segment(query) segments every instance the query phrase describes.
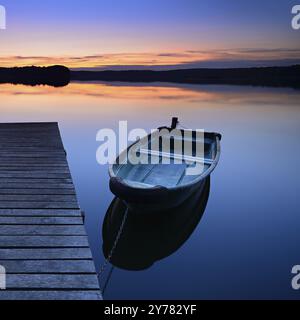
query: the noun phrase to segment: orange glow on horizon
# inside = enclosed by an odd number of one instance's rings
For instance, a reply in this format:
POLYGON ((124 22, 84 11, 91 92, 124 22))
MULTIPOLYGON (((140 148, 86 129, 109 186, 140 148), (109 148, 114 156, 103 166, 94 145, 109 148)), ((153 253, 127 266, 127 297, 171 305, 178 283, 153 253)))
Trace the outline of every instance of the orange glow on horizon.
POLYGON ((0 67, 19 67, 32 65, 41 66, 48 66, 57 64, 64 65, 70 68, 98 68, 120 66, 176 66, 200 62, 213 61, 259 60, 294 59, 300 59, 300 49, 289 50, 277 49, 238 49, 234 50, 197 50, 155 53, 126 53, 98 54, 78 56, 70 56, 66 55, 58 56, 8 56, 0 55, 0 67))
POLYGON ((117 53, 115 54, 99 54, 83 56, 54 56, 50 57, 44 56, 0 56, 0 66, 7 67, 35 65, 40 66, 47 66, 57 64, 65 65, 70 68, 99 68, 107 66, 129 66, 133 65, 142 66, 148 66, 155 65, 159 66, 164 65, 175 65, 185 63, 191 63, 195 61, 203 61, 215 58, 210 53, 206 54, 186 53, 125 53, 123 54, 117 53))

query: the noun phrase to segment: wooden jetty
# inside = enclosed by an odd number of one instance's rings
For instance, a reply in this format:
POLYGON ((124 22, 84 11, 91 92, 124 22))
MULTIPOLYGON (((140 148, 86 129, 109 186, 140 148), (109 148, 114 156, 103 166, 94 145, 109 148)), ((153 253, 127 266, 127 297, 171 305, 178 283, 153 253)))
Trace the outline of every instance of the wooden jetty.
POLYGON ((77 199, 60 134, 57 123, 7 123, 0 125, 0 265, 6 269, 6 290, 0 290, 0 300, 101 300, 101 295, 99 285, 80 208, 77 199))

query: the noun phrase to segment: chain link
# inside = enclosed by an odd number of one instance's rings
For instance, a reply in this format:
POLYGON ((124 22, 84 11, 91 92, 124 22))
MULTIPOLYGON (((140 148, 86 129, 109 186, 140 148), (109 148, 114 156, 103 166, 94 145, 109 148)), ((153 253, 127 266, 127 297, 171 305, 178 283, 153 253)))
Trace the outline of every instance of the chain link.
POLYGON ((114 253, 120 238, 121 237, 128 214, 128 208, 126 208, 126 211, 123 217, 122 222, 118 231, 116 238, 112 247, 105 261, 100 268, 98 273, 97 274, 98 278, 100 278, 103 273, 106 269, 107 265, 109 264, 114 253))

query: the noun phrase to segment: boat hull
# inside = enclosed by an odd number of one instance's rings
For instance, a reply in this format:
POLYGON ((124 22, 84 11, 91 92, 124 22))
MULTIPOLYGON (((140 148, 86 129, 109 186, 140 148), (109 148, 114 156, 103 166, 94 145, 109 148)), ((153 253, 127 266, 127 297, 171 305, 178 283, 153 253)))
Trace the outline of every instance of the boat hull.
POLYGON ((184 130, 172 130, 172 128, 162 127, 153 133, 137 141, 120 154, 115 163, 109 167, 110 181, 110 189, 114 195, 125 202, 130 210, 140 212, 151 212, 161 210, 165 210, 176 207, 183 203, 187 198, 204 187, 206 181, 218 163, 220 155, 220 144, 221 136, 219 133, 209 132, 202 133, 198 131, 184 130), (161 139, 166 138, 169 144, 169 148, 165 148, 165 144, 161 139), (132 159, 137 160, 132 155, 138 155, 139 163, 131 162, 132 159), (197 153, 198 149, 203 151, 197 153), (195 168, 199 171, 195 173, 195 168))
POLYGON ((124 187, 122 180, 115 177, 110 179, 110 189, 112 193, 120 199, 124 201, 130 210, 135 211, 140 213, 147 212, 151 212, 161 210, 165 210, 177 207, 182 204, 185 200, 197 191, 200 192, 204 188, 207 178, 187 187, 178 188, 174 189, 168 189, 164 187, 158 186, 152 188, 146 189, 136 188, 128 186, 124 187))

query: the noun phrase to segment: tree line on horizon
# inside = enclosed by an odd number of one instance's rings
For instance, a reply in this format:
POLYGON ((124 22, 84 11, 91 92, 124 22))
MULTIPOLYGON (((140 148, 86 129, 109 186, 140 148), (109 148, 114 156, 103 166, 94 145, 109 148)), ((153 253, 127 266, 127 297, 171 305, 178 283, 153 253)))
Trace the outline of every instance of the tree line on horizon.
POLYGON ((281 67, 263 67, 211 69, 206 68, 190 69, 183 69, 164 71, 141 70, 103 71, 73 71, 64 66, 56 65, 55 66, 43 67, 32 66, 28 67, 0 68, 0 83, 7 83, 31 85, 49 85, 57 87, 67 85, 71 81, 96 81, 119 82, 137 82, 141 83, 160 82, 165 82, 185 84, 218 84, 263 86, 300 88, 300 65, 281 67))

